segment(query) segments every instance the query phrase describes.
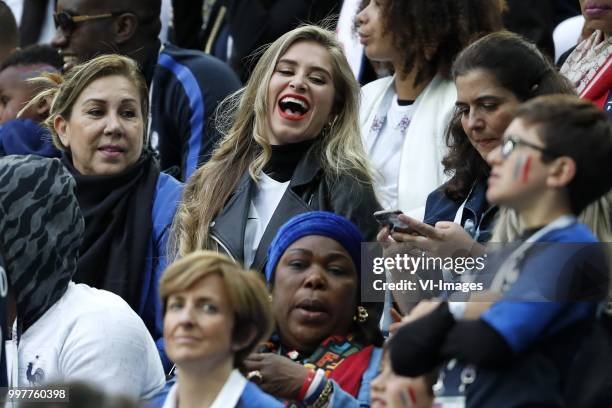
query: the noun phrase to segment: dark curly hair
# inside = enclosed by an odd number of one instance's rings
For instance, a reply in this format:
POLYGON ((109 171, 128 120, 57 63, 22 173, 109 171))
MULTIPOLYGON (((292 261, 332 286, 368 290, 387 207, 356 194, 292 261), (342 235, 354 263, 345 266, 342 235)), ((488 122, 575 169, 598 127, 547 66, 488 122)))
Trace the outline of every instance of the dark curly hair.
MULTIPOLYGON (((513 93, 520 103, 540 95, 555 94, 575 94, 573 87, 542 54, 533 43, 529 42, 519 35, 505 31, 500 31, 486 36, 473 43, 459 54, 452 67, 452 75, 453 79, 478 69, 488 72, 496 79, 499 85, 513 93)), ((474 181, 487 179, 490 169, 486 162, 471 144, 461 125, 461 113, 455 110, 446 133, 446 143, 450 150, 442 162, 446 173, 453 176, 451 180, 443 186, 445 194, 453 200, 461 201, 466 198, 474 181)))
POLYGON ((407 73, 416 68, 418 72, 415 81, 415 85, 432 79, 437 73, 449 78, 452 63, 457 54, 471 42, 483 35, 502 29, 503 25, 501 17, 503 2, 496 0, 388 0, 383 6, 383 19, 386 32, 391 34, 395 48, 401 50, 405 50, 403 71, 407 73))

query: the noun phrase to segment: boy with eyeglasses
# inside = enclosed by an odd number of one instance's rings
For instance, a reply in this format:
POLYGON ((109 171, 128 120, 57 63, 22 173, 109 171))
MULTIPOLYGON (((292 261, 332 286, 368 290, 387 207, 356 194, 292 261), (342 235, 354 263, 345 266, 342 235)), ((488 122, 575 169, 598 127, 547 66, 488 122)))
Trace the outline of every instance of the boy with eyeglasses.
POLYGON ((564 406, 564 382, 570 372, 573 358, 587 329, 596 316, 597 301, 605 297, 608 285, 608 269, 602 249, 592 244, 598 241, 587 227, 577 222, 575 216, 612 187, 612 128, 605 115, 589 102, 571 96, 556 95, 536 98, 520 106, 515 119, 506 130, 502 145, 488 155, 491 171, 486 198, 490 202, 515 209, 525 226, 521 243, 501 260, 490 289, 502 297, 479 316, 464 319, 465 306, 450 302, 430 302, 429 307, 421 307, 422 314, 400 329, 391 342, 391 354, 394 371, 401 375, 421 375, 442 362, 456 360, 462 366, 459 390, 465 395, 467 407, 530 406, 564 406))

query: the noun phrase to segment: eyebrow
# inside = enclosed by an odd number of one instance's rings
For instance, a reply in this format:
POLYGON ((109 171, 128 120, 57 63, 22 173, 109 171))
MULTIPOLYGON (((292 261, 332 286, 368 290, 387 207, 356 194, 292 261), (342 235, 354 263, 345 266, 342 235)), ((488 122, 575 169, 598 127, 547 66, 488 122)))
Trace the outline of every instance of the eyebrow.
MULTIPOLYGON (((332 252, 326 256, 327 261, 328 260, 332 260, 339 259, 341 258, 352 262, 352 259, 348 256, 343 253, 339 252, 332 252)), ((295 248, 287 251, 287 253, 294 252, 298 252, 303 254, 306 255, 312 256, 312 252, 309 250, 302 248, 295 248)))
POLYGON ((328 260, 331 261, 338 259, 343 259, 348 261, 352 263, 352 259, 346 255, 342 253, 338 252, 334 252, 330 254, 327 257, 328 260))
MULTIPOLYGON (((195 303, 202 302, 218 302, 218 299, 208 296, 203 296, 195 298, 195 303)), ((186 298, 185 295, 179 294, 172 294, 168 296, 168 299, 174 299, 183 300, 186 298)))
MULTIPOLYGON (((94 98, 90 98, 86 100, 82 103, 87 103, 91 102, 96 103, 107 103, 107 100, 103 99, 94 98)), ((138 103, 136 99, 132 98, 126 98, 121 100, 121 103, 130 102, 134 103, 138 103)))
MULTIPOLYGON (((319 66, 308 66, 309 69, 323 73, 329 77, 331 79, 332 77, 330 72, 324 68, 319 66)), ((292 66, 296 66, 299 64, 295 61, 290 59, 281 59, 277 62, 277 66, 282 63, 288 64, 292 66)))
MULTIPOLYGON (((488 100, 504 101, 508 98, 502 96, 490 95, 485 94, 485 95, 478 96, 478 97, 474 99, 474 102, 480 103, 481 102, 488 100)), ((467 104, 469 102, 461 101, 456 101, 455 105, 467 104)))

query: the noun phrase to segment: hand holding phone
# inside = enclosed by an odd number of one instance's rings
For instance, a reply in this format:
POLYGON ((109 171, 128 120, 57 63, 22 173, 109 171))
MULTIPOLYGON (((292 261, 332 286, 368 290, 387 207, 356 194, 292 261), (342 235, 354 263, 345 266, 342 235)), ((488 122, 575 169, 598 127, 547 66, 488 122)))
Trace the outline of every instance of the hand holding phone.
POLYGON ((378 211, 373 214, 375 218, 380 225, 384 227, 389 227, 392 232, 399 232, 403 233, 412 234, 417 233, 413 228, 401 221, 398 217, 399 215, 404 214, 399 210, 385 210, 381 211, 378 211))

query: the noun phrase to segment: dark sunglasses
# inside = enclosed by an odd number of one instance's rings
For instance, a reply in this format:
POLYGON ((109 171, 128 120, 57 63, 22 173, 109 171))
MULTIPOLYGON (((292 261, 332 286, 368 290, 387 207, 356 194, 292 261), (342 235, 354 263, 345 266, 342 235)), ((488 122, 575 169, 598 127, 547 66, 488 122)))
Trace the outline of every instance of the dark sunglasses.
POLYGON ((92 15, 74 15, 66 11, 60 11, 62 12, 54 13, 53 17, 56 29, 60 27, 65 34, 69 34, 73 32, 77 24, 83 22, 98 19, 114 17, 122 14, 125 12, 112 12, 100 14, 92 15))
POLYGON ((543 147, 524 141, 513 135, 509 135, 502 138, 501 150, 501 154, 503 159, 508 158, 513 151, 518 145, 522 145, 540 151, 544 155, 553 158, 558 157, 557 153, 550 149, 543 147))

